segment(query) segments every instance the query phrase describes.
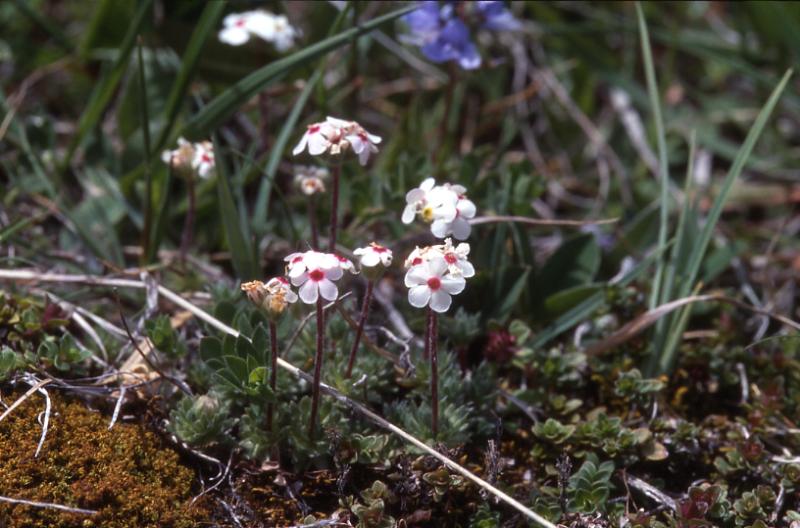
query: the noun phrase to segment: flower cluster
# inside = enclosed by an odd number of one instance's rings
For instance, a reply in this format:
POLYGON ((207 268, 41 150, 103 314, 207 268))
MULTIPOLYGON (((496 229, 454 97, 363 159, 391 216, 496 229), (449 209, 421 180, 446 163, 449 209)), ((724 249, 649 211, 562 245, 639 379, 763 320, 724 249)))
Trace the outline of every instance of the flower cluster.
POLYGON ((335 301, 338 297, 338 288, 334 282, 340 279, 345 271, 354 272, 354 267, 351 261, 343 257, 330 253, 324 253, 311 250, 306 252, 290 254, 284 259, 287 263, 287 273, 293 286, 299 287, 298 293, 301 300, 307 304, 315 304, 320 297, 329 301, 335 301))
POLYGON ((276 319, 284 313, 289 304, 296 302, 299 297, 292 290, 287 280, 283 277, 273 277, 266 284, 260 281, 253 281, 241 284, 241 289, 245 292, 252 303, 266 312, 270 319, 276 319))
POLYGON ((471 37, 470 27, 502 31, 519 29, 519 23, 501 1, 453 2, 440 3, 434 0, 420 2, 420 8, 406 15, 404 19, 412 33, 404 40, 420 47, 423 54, 429 59, 437 63, 455 61, 464 69, 475 69, 481 65, 481 57, 471 37))
POLYGON ((418 188, 413 189, 406 194, 406 206, 402 214, 402 222, 408 224, 414 220, 415 216, 419 216, 427 223, 431 223, 431 232, 438 238, 443 238, 452 234, 457 240, 464 240, 469 237, 471 230, 469 220, 475 216, 476 212, 475 204, 466 197, 466 188, 460 185, 447 183, 443 185, 437 186, 433 178, 426 178, 418 188))
POLYGON ((295 40, 299 35, 298 30, 291 25, 285 15, 276 15, 264 10, 255 10, 227 15, 223 20, 223 28, 219 33, 219 39, 226 44, 237 46, 247 43, 253 35, 273 44, 280 52, 285 51, 294 46, 295 40))
POLYGON ((299 189, 304 195, 309 196, 326 192, 325 181, 329 176, 329 172, 325 167, 305 166, 295 166, 295 183, 299 189))
POLYGON ((171 165, 173 169, 180 170, 186 170, 190 169, 194 171, 202 178, 207 178, 215 167, 215 160, 213 146, 210 141, 204 141, 196 143, 192 143, 182 137, 178 139, 178 148, 174 150, 166 150, 162 152, 162 161, 167 164, 171 165))
POLYGON ((307 149, 311 155, 320 155, 326 152, 331 155, 338 155, 350 149, 357 155, 361 164, 365 166, 371 155, 378 152, 377 144, 381 143, 381 138, 368 132, 355 121, 348 121, 328 116, 325 121, 308 125, 306 132, 293 150, 293 154, 297 155, 307 149))
POLYGON ((465 279, 474 276, 475 272, 473 265, 467 259, 470 249, 469 244, 463 242, 454 247, 449 237, 443 245, 438 245, 416 248, 405 261, 405 266, 408 271, 405 276, 405 285, 409 288, 408 297, 409 302, 412 306, 420 308, 429 305, 432 310, 441 313, 445 312, 449 309, 451 302, 451 296, 460 293, 465 287, 465 279))
POLYGON ((368 278, 372 280, 378 278, 385 270, 391 266, 393 258, 392 251, 385 247, 372 241, 368 246, 354 250, 353 254, 359 257, 359 262, 362 273, 368 278))

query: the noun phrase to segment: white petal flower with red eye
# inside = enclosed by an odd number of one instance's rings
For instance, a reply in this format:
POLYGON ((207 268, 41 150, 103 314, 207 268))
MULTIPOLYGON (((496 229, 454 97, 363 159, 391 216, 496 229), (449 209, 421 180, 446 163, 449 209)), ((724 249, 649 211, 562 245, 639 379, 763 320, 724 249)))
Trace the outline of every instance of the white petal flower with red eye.
POLYGON ((451 296, 460 293, 465 288, 466 280, 460 276, 454 276, 448 273, 448 265, 443 258, 437 257, 413 267, 406 273, 404 283, 409 288, 408 299, 410 304, 415 307, 420 308, 428 306, 437 313, 445 313, 449 308, 452 301, 451 296))
POLYGON ((277 15, 264 10, 255 10, 227 15, 223 20, 223 28, 219 34, 219 39, 226 44, 237 46, 247 43, 252 36, 256 36, 275 45, 279 51, 285 51, 294 45, 294 40, 298 36, 298 32, 289 22, 285 15, 277 15))
POLYGON ((333 254, 324 254, 311 251, 305 254, 303 261, 306 267, 305 271, 301 274, 291 278, 292 285, 299 286, 299 297, 305 304, 315 304, 320 296, 325 300, 332 301, 338 299, 338 290, 334 282, 342 277, 344 271, 338 264, 338 260, 333 254), (332 266, 328 267, 332 259, 337 262, 332 266))
POLYGON ((453 218, 447 218, 443 216, 434 219, 431 226, 431 230, 434 236, 441 238, 451 234, 458 240, 464 240, 468 238, 471 232, 471 226, 468 219, 474 218, 476 212, 476 208, 473 202, 469 200, 463 192, 456 194, 456 189, 465 189, 461 186, 450 186, 448 190, 455 198, 454 204, 456 213, 453 218))
POLYGON ((393 257, 391 250, 372 241, 367 247, 355 249, 353 254, 360 257, 360 265, 362 268, 372 268, 380 265, 387 269, 391 265, 393 257))
POLYGON ((347 271, 355 275, 357 272, 354 265, 352 261, 342 256, 338 255, 334 255, 338 261, 338 264, 342 271, 347 271))
POLYGON ((247 27, 248 20, 252 12, 244 12, 236 14, 229 14, 223 20, 223 28, 219 33, 218 37, 222 42, 230 45, 237 46, 244 44, 249 40, 251 34, 247 27))
POLYGON ((209 140, 194 144, 194 155, 192 161, 192 167, 201 178, 208 178, 210 174, 215 168, 215 160, 213 146, 209 140))
POLYGON ((428 223, 436 221, 450 222, 455 218, 457 213, 456 209, 457 195, 446 187, 436 186, 433 178, 426 178, 418 188, 413 189, 406 194, 406 204, 401 219, 406 224, 411 223, 416 215, 420 216, 422 220, 428 223))
POLYGON ((325 153, 332 155, 338 155, 349 149, 357 155, 361 164, 365 165, 371 155, 378 152, 377 146, 381 141, 380 137, 368 132, 355 121, 348 121, 328 116, 325 121, 309 125, 306 132, 293 150, 295 156, 307 149, 311 155, 319 155, 325 153))
POLYGON ((448 266, 448 269, 451 275, 469 278, 475 275, 475 270, 473 265, 468 261, 467 257, 470 251, 470 246, 466 243, 459 243, 457 247, 453 247, 451 239, 447 238, 444 246, 440 246, 442 249, 443 257, 448 266))
POLYGON ((378 152, 377 144, 383 141, 381 137, 371 134, 359 126, 357 131, 346 135, 345 138, 349 143, 354 153, 358 155, 359 161, 362 166, 367 164, 370 155, 378 152))
POLYGON ((432 245, 434 246, 417 247, 410 253, 404 263, 404 267, 407 269, 427 262, 434 258, 444 258, 444 246, 440 245, 432 245))
POLYGON ((331 143, 327 137, 334 136, 334 130, 332 126, 326 122, 309 124, 306 131, 298 143, 293 150, 293 155, 297 155, 308 149, 309 154, 314 155, 319 155, 324 153, 331 147, 331 143))
POLYGON ((325 184, 325 180, 327 180, 329 173, 327 169, 323 167, 307 166, 294 166, 295 182, 301 192, 307 196, 311 196, 317 194, 326 192, 325 184))

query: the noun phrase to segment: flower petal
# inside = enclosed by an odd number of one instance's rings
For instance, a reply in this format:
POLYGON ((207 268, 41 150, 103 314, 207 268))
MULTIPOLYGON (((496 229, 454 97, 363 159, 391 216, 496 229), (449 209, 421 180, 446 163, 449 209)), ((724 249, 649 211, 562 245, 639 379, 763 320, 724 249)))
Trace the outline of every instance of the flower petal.
POLYGON ((473 265, 469 262, 465 260, 461 260, 458 264, 460 268, 462 276, 465 278, 469 278, 475 276, 475 270, 473 265))
POLYGON ((464 278, 460 277, 446 276, 441 279, 442 289, 448 293, 454 295, 460 293, 464 290, 466 282, 464 278))
POLYGON ((293 155, 297 155, 301 153, 306 148, 308 141, 308 135, 306 132, 292 151, 293 155))
POLYGON ((442 256, 437 255, 430 259, 427 266, 430 276, 437 276, 441 277, 445 273, 448 268, 448 264, 442 256))
POLYGON ((446 312, 449 308, 451 304, 452 300, 451 296, 447 292, 439 290, 432 294, 430 301, 430 305, 431 309, 438 313, 442 313, 446 312))
POLYGON ((465 198, 461 198, 457 203, 457 208, 460 216, 468 219, 474 217, 476 213, 476 206, 472 201, 465 198))
POLYGON ((244 44, 249 40, 249 33, 243 28, 233 26, 235 27, 229 27, 222 29, 219 33, 219 40, 226 44, 236 46, 244 44))
POLYGON ((419 285, 414 287, 409 290, 408 297, 409 303, 414 307, 421 308, 427 305, 431 297, 431 291, 427 286, 423 285, 419 285))
POLYGON ((405 274, 404 282, 405 286, 409 288, 420 285, 425 285, 430 275, 427 269, 427 266, 414 266, 405 274))
POLYGON ((416 214, 416 209, 413 205, 409 205, 404 208, 402 215, 401 220, 404 224, 408 224, 412 223, 416 214))
POLYGON ((451 223, 443 219, 435 219, 431 225, 431 231, 434 236, 438 238, 443 238, 448 234, 451 223))
POLYGON ((308 280, 300 287, 299 292, 299 296, 302 301, 307 304, 315 304, 318 298, 319 290, 316 282, 308 280))
POLYGON ((333 301, 337 299, 338 295, 338 290, 335 284, 331 281, 327 279, 324 279, 318 282, 320 295, 325 299, 329 301, 333 301))
POLYGON ((362 256, 360 261, 362 266, 371 267, 377 266, 381 261, 380 255, 374 251, 368 251, 362 256))
POLYGON ((454 220, 450 226, 454 237, 459 240, 464 240, 468 238, 471 232, 471 226, 467 220, 461 217, 459 217, 454 220))
POLYGON ((324 271, 326 279, 333 280, 337 280, 341 278, 343 274, 342 268, 337 266, 338 267, 331 268, 324 271))

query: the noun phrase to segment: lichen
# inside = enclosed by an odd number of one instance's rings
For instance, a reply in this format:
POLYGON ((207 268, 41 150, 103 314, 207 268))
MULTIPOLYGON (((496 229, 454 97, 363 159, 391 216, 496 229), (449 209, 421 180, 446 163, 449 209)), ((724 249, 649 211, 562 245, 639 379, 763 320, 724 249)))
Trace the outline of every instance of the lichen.
MULTIPOLYGON (((177 528, 196 526, 198 521, 209 519, 209 505, 202 499, 192 504, 194 471, 182 464, 179 455, 154 433, 139 425, 118 423, 110 430, 108 417, 91 410, 84 403, 64 401, 51 391, 53 405, 49 430, 42 450, 38 458, 33 457, 42 431, 36 417, 43 409, 41 397, 35 394, 11 413, 0 425, 0 494, 7 497, 59 504, 97 511, 94 515, 68 513, 24 505, 0 504, 0 526, 7 528, 49 528, 70 527, 139 528, 169 526, 177 528)), ((4 401, 14 401, 18 394, 5 394, 4 401)))

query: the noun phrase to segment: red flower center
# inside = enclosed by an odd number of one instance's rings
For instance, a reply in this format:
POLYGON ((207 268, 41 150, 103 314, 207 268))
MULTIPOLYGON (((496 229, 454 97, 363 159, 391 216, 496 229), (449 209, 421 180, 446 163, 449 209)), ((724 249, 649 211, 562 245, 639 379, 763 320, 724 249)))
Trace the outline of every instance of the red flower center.
POLYGON ((238 27, 244 27, 246 23, 247 22, 243 19, 240 19, 235 22, 235 26, 238 27))
POLYGON ((430 289, 434 291, 435 291, 441 288, 441 280, 437 277, 432 277, 427 280, 427 284, 430 289))
POLYGON ((457 261, 457 257, 452 253, 446 253, 444 257, 445 261, 449 264, 455 264, 457 261))
POLYGON ((418 265, 422 263, 423 262, 421 258, 419 257, 417 257, 412 260, 412 265, 418 265))
POLYGON ((294 264, 299 263, 297 262, 302 262, 303 258, 302 256, 298 256, 293 259, 292 259, 291 263, 294 264))
POLYGON ((276 277, 277 280, 283 284, 288 284, 288 282, 286 278, 282 277, 276 277))
POLYGON ((373 251, 377 253, 382 253, 388 251, 387 248, 378 245, 374 245, 373 247, 373 251))
POLYGON ((313 281, 318 282, 325 278, 325 277, 324 273, 320 270, 318 269, 314 269, 316 270, 312 270, 309 274, 309 278, 313 281))
POLYGON ((321 127, 318 125, 311 125, 309 126, 308 127, 308 133, 312 134, 315 133, 319 132, 319 131, 321 127))
POLYGON ((206 163, 213 163, 213 159, 209 154, 205 154, 205 153, 201 155, 201 162, 206 163))

